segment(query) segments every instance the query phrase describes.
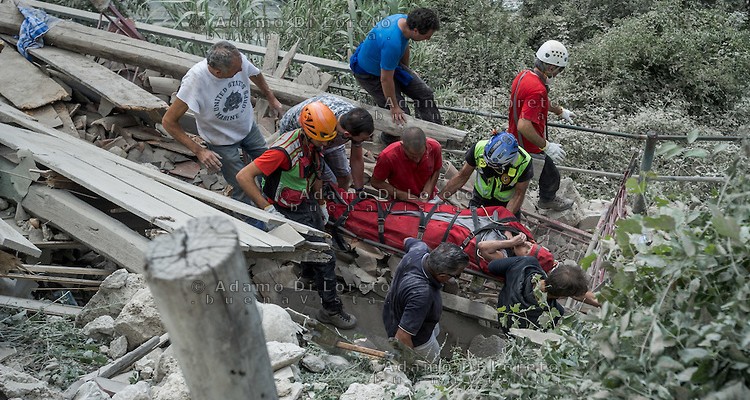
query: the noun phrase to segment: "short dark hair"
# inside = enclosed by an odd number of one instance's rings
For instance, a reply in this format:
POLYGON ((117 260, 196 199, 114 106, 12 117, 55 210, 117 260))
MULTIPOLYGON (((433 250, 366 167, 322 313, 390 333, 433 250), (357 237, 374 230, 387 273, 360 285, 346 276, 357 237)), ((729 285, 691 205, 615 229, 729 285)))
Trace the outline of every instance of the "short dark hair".
POLYGON ((557 297, 567 297, 571 296, 575 297, 584 295, 588 290, 587 279, 585 273, 581 268, 576 266, 559 265, 549 273, 545 282, 546 292, 550 295, 557 297))
POLYGON ((357 136, 363 134, 363 133, 370 134, 374 131, 374 121, 371 114, 363 108, 357 107, 342 115, 340 120, 340 124, 343 129, 347 131, 353 136, 357 136))
POLYGON ((208 65, 224 72, 231 66, 236 57, 240 56, 240 52, 234 45, 227 41, 220 41, 211 46, 211 47, 208 51, 206 57, 208 65))
POLYGON ((421 128, 417 127, 410 127, 405 129, 401 136, 402 145, 409 151, 420 151, 426 147, 426 136, 424 132, 421 128))
POLYGON ((416 29, 421 34, 425 34, 431 31, 438 31, 440 27, 440 23, 436 13, 432 9, 426 8, 416 8, 409 13, 407 17, 407 25, 409 29, 416 29))
POLYGON ((436 274, 444 274, 453 275, 463 270, 468 265, 469 259, 468 255, 458 246, 452 243, 446 243, 441 243, 441 244, 430 252, 426 260, 426 263, 429 269, 436 274))

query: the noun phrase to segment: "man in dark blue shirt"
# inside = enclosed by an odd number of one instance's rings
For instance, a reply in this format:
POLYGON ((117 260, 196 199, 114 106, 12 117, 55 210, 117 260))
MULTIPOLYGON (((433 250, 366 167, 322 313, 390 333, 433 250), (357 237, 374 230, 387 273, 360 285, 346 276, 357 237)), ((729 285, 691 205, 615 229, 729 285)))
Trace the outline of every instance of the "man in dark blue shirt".
POLYGON ((394 337, 430 361, 435 360, 439 355, 440 347, 437 341, 438 325, 442 311, 442 301, 440 293, 444 283, 459 276, 468 264, 468 256, 460 247, 450 243, 443 243, 431 252, 425 243, 413 238, 407 238, 404 242, 404 248, 407 253, 399 264, 387 295, 383 310, 383 319, 388 337, 394 337))

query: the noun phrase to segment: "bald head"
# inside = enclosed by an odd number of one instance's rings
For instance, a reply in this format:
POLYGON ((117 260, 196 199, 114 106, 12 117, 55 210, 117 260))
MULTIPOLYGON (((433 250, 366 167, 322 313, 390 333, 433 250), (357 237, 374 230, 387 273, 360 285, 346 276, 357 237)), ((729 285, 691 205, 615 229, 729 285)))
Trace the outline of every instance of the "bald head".
POLYGON ((426 146, 426 136, 424 132, 421 128, 415 127, 410 127, 405 130, 401 136, 401 141, 406 150, 413 153, 421 153, 425 150, 426 146))

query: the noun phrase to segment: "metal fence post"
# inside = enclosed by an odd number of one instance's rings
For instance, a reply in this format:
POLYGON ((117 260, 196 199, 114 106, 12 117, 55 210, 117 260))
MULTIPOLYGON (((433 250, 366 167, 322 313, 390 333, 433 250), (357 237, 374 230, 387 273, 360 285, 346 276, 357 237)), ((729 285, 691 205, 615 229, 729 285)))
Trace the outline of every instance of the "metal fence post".
MULTIPOLYGON (((651 131, 647 133, 647 137, 644 152, 642 157, 638 181, 639 184, 646 179, 645 174, 651 170, 658 136, 656 132, 651 131)), ((634 206, 634 212, 641 214, 645 213, 645 195, 642 193, 637 196, 634 206)))

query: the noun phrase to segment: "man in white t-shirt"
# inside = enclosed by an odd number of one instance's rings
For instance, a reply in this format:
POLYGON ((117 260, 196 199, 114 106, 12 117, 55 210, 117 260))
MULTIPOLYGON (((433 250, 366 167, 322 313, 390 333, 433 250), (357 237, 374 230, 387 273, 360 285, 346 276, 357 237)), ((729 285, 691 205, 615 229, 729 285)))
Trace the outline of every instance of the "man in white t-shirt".
POLYGON ((245 165, 239 150, 244 151, 251 160, 261 155, 268 147, 254 120, 251 96, 250 81, 256 85, 279 115, 283 114, 282 106, 268 86, 260 70, 255 66, 233 45, 225 40, 214 44, 207 53, 206 59, 193 66, 183 78, 175 100, 164 115, 162 123, 166 131, 195 154, 200 162, 211 171, 221 170, 225 180, 234 188, 232 198, 252 204, 237 182, 236 175, 245 165), (194 111, 199 135, 205 140, 208 148, 204 148, 190 139, 178 122, 188 109, 194 111))

